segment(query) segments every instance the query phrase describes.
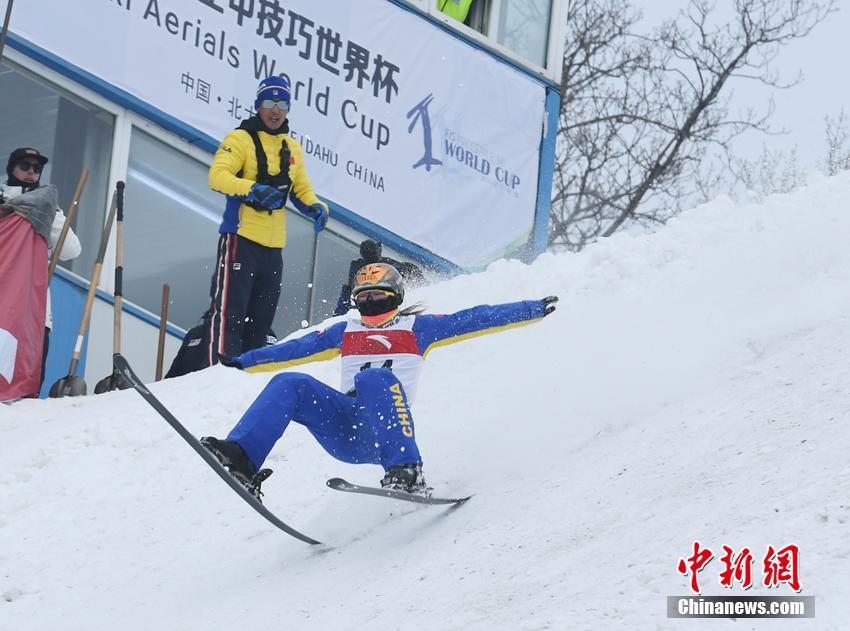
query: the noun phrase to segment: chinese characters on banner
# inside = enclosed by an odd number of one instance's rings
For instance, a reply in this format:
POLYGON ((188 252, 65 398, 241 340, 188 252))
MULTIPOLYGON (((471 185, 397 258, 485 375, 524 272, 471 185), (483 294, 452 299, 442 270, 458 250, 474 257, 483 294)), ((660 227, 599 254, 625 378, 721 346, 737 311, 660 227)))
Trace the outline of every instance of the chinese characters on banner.
POLYGON ((203 5, 224 16, 226 9, 238 27, 256 23, 255 34, 276 43, 280 47, 291 47, 301 59, 308 60, 313 59, 319 68, 337 76, 344 72, 343 81, 348 82, 356 81, 357 89, 363 89, 365 83, 374 97, 383 99, 390 104, 393 96, 398 93, 399 87, 397 80, 400 69, 399 65, 386 59, 381 52, 374 53, 367 47, 349 39, 344 42, 341 33, 326 25, 318 24, 315 20, 292 9, 285 9, 278 0, 230 0, 229 4, 221 0, 197 0, 203 5), (340 51, 345 48, 344 59, 340 65, 340 51))
MULTIPOLYGON (((212 93, 212 84, 208 81, 202 78, 193 76, 188 72, 184 72, 180 78, 180 84, 183 88, 186 95, 199 101, 209 104, 212 93)), ((236 121, 239 121, 254 116, 255 112, 250 102, 244 103, 236 96, 227 97, 227 114, 236 121)), ((223 102, 222 96, 215 97, 217 102, 223 102)))

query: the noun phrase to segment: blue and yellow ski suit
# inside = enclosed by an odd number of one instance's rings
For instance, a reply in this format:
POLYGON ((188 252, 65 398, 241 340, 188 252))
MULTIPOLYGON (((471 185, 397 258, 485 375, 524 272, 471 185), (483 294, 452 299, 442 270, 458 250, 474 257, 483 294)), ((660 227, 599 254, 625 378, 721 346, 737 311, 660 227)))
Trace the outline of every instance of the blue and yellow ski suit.
POLYGON ((240 444, 256 467, 260 467, 291 421, 303 424, 329 454, 344 462, 381 464, 386 469, 396 465, 422 464, 415 438, 411 402, 415 395, 419 376, 425 357, 434 348, 484 334, 531 323, 544 317, 544 301, 525 301, 494 306, 482 305, 447 315, 399 315, 383 326, 375 328, 354 320, 347 320, 296 339, 246 352, 237 358, 247 372, 274 370, 342 356, 342 384, 339 391, 306 374, 284 371, 272 379, 226 438, 240 444))

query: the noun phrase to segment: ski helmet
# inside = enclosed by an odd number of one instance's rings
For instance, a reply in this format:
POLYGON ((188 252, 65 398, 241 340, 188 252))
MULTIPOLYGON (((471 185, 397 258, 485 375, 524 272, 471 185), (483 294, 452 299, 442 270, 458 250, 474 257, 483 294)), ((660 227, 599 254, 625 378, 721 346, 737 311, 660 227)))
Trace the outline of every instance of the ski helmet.
POLYGON ((355 276, 351 295, 360 313, 364 315, 377 315, 391 311, 402 304, 404 296, 404 287, 403 278, 399 271, 391 265, 386 263, 370 263, 359 269, 355 276))

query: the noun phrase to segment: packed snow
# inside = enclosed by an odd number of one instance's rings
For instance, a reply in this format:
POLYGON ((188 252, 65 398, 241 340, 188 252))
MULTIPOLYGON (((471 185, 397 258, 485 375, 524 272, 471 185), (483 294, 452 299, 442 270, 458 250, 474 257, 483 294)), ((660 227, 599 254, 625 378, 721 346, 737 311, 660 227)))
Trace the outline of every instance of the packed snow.
MULTIPOLYGON (((5 631, 271 629, 318 630, 470 630, 846 629, 850 618, 850 212, 850 173, 754 205, 721 199, 686 212, 652 235, 618 234, 577 254, 543 255, 531 266, 512 261, 411 292, 407 302, 423 300, 433 312, 558 294, 559 310, 539 323, 437 349, 428 356, 414 414, 427 479, 440 495, 475 494, 460 508, 421 507, 380 498, 342 494, 324 487, 330 476, 375 485, 383 474, 378 466, 346 465, 325 454, 303 427, 292 425, 267 462, 276 472, 264 485, 267 506, 291 525, 325 544, 309 546, 278 531, 235 495, 134 391, 0 406, 0 629, 5 631), (815 620, 687 620, 666 618, 666 596, 690 594, 689 577, 677 572, 677 561, 690 555, 696 539, 717 555, 699 575, 703 595, 792 596, 790 586, 762 587, 760 560, 768 546, 799 545, 801 595, 816 597, 815 620), (754 551, 754 588, 721 587, 718 577, 722 545, 754 551)), ((270 377, 219 367, 153 385, 152 390, 196 435, 225 435, 270 377)), ((339 360, 299 368, 338 386, 339 360)))

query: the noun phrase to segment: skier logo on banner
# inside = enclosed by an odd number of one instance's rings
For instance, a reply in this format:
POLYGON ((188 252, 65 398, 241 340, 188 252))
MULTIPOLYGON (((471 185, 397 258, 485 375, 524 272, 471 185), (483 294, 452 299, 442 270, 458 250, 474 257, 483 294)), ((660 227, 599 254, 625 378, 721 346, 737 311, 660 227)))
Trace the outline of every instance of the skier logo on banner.
POLYGON ((442 161, 433 157, 433 150, 432 131, 428 106, 433 100, 433 94, 429 94, 407 113, 407 118, 412 119, 408 129, 408 133, 412 133, 414 128, 420 120, 422 124, 423 133, 424 155, 412 167, 414 170, 420 166, 425 166, 426 170, 430 172, 432 165, 442 165, 442 161))

